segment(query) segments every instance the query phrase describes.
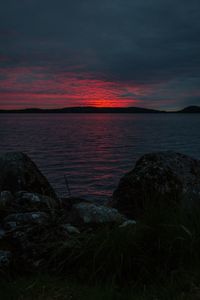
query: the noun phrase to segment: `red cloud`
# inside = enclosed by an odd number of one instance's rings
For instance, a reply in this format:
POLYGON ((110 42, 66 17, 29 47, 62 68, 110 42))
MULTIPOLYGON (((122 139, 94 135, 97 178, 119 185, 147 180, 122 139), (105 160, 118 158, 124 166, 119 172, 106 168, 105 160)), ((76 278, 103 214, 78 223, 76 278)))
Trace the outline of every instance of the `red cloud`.
MULTIPOLYGON (((118 107, 134 105, 138 101, 134 99, 120 97, 129 87, 123 83, 120 84, 92 78, 91 74, 81 74, 81 75, 71 71, 70 72, 54 74, 48 72, 48 69, 43 67, 16 67, 14 68, 10 68, 0 69, 0 71, 4 78, 0 80, 0 107, 6 109, 28 107, 39 107, 43 108, 54 107, 54 108, 70 106, 86 106, 109 107, 118 107)), ((135 92, 139 91, 137 87, 132 87, 130 87, 130 92, 135 92)))

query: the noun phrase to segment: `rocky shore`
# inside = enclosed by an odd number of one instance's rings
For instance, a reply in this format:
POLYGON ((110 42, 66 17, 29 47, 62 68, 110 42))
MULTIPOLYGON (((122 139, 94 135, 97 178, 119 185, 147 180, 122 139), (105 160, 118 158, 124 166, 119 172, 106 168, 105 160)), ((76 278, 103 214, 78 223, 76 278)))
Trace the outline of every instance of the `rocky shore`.
POLYGON ((91 230, 102 224, 110 223, 125 226, 127 218, 121 214, 114 208, 98 205, 88 202, 84 199, 74 198, 59 199, 49 183, 29 157, 23 153, 7 153, 0 157, 0 224, 0 268, 8 267, 14 261, 20 261, 24 266, 29 265, 32 269, 40 266, 45 258, 44 249, 40 249, 38 246, 45 236, 51 238, 49 233, 52 231, 57 232, 56 239, 65 240, 69 240, 72 235, 78 235, 89 229, 91 230))
POLYGON ((137 224, 151 210, 164 207, 164 210, 168 207, 180 211, 185 210, 189 215, 200 210, 200 161, 179 153, 171 152, 162 152, 147 154, 138 160, 134 168, 120 180, 119 184, 113 195, 112 201, 103 206, 77 198, 70 198, 60 199, 46 179, 34 163, 26 154, 19 152, 0 155, 0 272, 16 268, 30 272, 44 268, 49 262, 49 256, 53 254, 53 245, 56 241, 57 245, 65 243, 73 252, 73 247, 77 247, 76 238, 79 242, 86 234, 92 237, 96 231, 105 226, 134 231, 137 224))

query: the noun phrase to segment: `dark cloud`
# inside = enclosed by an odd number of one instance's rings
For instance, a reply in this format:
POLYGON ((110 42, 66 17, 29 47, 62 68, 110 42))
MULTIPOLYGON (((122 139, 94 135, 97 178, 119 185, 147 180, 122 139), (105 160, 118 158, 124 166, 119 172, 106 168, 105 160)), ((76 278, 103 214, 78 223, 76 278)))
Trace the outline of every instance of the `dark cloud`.
POLYGON ((0 36, 1 40, 0 57, 7 57, 0 61, 1 68, 31 67, 47 67, 45 76, 49 79, 52 75, 57 74, 58 78, 67 72, 73 72, 79 79, 83 77, 98 79, 121 84, 128 83, 132 85, 148 86, 148 94, 139 97, 137 93, 125 90, 121 92, 121 98, 131 99, 136 97, 148 103, 157 98, 156 107, 166 105, 169 100, 169 107, 176 97, 176 105, 190 103, 198 104, 198 89, 200 82, 200 76, 199 72, 200 66, 200 0, 153 0, 149 1, 145 0, 56 0, 2 0, 0 15, 0 36), (149 94, 149 85, 153 90, 149 94), (193 97, 194 92, 197 96, 193 97))

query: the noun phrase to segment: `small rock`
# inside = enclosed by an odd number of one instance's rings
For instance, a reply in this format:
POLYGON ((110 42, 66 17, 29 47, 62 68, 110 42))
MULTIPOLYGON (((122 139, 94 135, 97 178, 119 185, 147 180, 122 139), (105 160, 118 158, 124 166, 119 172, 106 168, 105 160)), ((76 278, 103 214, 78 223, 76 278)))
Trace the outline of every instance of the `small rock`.
POLYGON ((6 235, 6 233, 4 229, 0 227, 0 240, 4 238, 6 235))
POLYGON ((66 230, 69 234, 80 234, 80 232, 78 228, 74 226, 73 226, 70 224, 65 224, 61 226, 63 227, 62 228, 66 230))
POLYGON ((34 208, 37 208, 38 210, 47 209, 52 209, 57 207, 58 205, 58 201, 54 199, 47 196, 36 193, 32 193, 24 191, 20 191, 15 194, 16 198, 16 204, 22 207, 26 208, 30 210, 34 208))
POLYGON ((40 196, 39 198, 39 194, 35 193, 32 193, 24 191, 20 191, 15 194, 16 198, 20 204, 24 204, 24 202, 30 204, 40 203, 41 201, 40 196))
POLYGON ((9 221, 5 223, 5 227, 7 230, 11 230, 11 231, 16 229, 17 227, 17 223, 12 221, 9 221))
POLYGON ((14 198, 13 197, 12 193, 9 191, 2 191, 0 194, 0 206, 1 208, 6 207, 10 205, 11 205, 12 202, 14 198))
POLYGON ((136 221, 134 220, 128 220, 124 221, 121 225, 118 226, 121 228, 127 227, 127 226, 131 225, 135 225, 136 223, 136 221))
POLYGON ((71 214, 72 220, 75 223, 82 223, 87 224, 94 223, 98 224, 107 223, 119 223, 119 224, 126 220, 127 219, 116 210, 118 209, 110 208, 105 206, 97 205, 90 203, 79 203, 73 205, 71 214))
POLYGON ((19 213, 8 215, 4 220, 4 224, 6 228, 13 228, 13 229, 18 226, 37 224, 38 225, 46 223, 48 219, 48 215, 46 213, 42 212, 28 212, 24 213, 19 213))
POLYGON ((35 268, 41 267, 39 266, 45 261, 43 259, 39 259, 41 260, 33 261, 33 263, 32 263, 35 268))
POLYGON ((11 252, 9 251, 0 250, 0 268, 3 267, 5 267, 9 265, 10 264, 11 256, 11 252))

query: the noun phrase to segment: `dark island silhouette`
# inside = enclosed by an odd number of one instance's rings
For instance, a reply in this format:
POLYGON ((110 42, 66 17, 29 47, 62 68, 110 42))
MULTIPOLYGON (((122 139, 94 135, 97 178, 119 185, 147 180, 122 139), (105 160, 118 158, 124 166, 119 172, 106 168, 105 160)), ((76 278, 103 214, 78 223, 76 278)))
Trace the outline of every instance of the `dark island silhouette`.
POLYGON ((186 107, 181 110, 172 111, 158 110, 145 108, 137 107, 98 107, 89 106, 85 107, 69 107, 54 109, 31 108, 19 109, 6 110, 2 109, 1 108, 0 113, 200 113, 200 106, 190 106, 186 107))
POLYGON ((200 113, 200 106, 189 106, 185 108, 178 112, 183 113, 200 113))

